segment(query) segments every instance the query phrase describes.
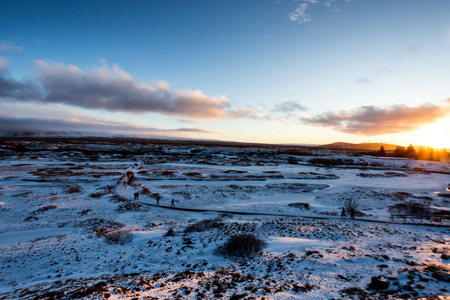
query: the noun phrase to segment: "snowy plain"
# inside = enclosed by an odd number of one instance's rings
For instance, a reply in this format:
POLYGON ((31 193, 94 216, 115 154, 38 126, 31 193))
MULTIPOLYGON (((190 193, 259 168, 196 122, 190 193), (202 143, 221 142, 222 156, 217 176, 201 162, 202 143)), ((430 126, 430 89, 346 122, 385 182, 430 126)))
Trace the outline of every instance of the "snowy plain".
POLYGON ((85 143, 60 143, 52 141, 38 144, 4 143, 1 148, 0 177, 0 299, 71 299, 75 298, 94 299, 213 299, 217 298, 250 299, 404 299, 412 298, 446 299, 450 298, 450 240, 448 220, 391 219, 390 207, 398 203, 419 202, 440 210, 449 211, 450 164, 446 162, 431 162, 317 151, 310 156, 296 156, 296 163, 288 163, 292 155, 279 153, 274 149, 164 145, 85 143), (240 233, 251 233, 263 239, 268 245, 258 256, 246 259, 231 259, 216 255, 214 250, 231 236, 240 233), (328 167, 310 164, 309 160, 317 155, 328 157, 343 157, 362 163, 350 166, 328 167), (362 215, 353 220, 340 216, 341 208, 348 199, 357 200, 362 215), (186 232, 187 227, 200 221, 222 218, 220 226, 199 232, 186 232), (130 240, 123 244, 109 244, 106 235, 117 231, 129 234, 130 240), (134 179, 123 184, 126 171, 133 171, 134 179), (28 151, 16 152, 18 145, 28 151), (173 198, 176 209, 169 207, 173 198), (139 199, 134 199, 134 192, 139 192, 139 199))

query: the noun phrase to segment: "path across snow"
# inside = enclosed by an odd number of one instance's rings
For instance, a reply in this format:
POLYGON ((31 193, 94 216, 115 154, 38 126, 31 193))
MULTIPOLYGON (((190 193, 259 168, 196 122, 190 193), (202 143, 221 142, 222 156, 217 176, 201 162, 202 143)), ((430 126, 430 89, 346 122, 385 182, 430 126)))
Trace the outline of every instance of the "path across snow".
MULTIPOLYGON (((290 214, 273 213, 259 212, 251 212, 231 210, 216 209, 212 209, 192 207, 169 206, 163 205, 154 204, 140 200, 133 200, 127 192, 127 187, 123 183, 126 176, 122 176, 118 182, 115 188, 115 193, 121 197, 125 198, 129 201, 133 201, 143 205, 162 208, 166 209, 183 211, 198 212, 213 212, 230 214, 243 215, 277 216, 280 217, 290 217, 299 218, 329 220, 340 220, 344 219, 349 220, 349 218, 345 218, 332 216, 318 216, 290 214)), ((365 222, 369 222, 389 224, 415 225, 428 226, 446 227, 450 227, 450 225, 434 222, 432 223, 404 222, 386 219, 355 218, 353 221, 365 222)))

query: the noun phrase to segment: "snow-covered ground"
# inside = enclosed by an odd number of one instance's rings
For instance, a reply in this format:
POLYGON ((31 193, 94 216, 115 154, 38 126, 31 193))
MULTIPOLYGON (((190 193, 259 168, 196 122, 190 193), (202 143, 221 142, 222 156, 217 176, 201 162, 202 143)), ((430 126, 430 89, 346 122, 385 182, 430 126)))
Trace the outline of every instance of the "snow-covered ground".
POLYGON ((28 152, 16 153, 5 147, 0 164, 0 299, 100 298, 121 299, 129 298, 198 299, 228 298, 303 299, 357 299, 450 297, 450 240, 448 220, 390 219, 389 206, 414 202, 448 211, 450 207, 447 188, 450 183, 450 163, 367 157, 348 158, 368 164, 364 167, 329 168, 311 165, 307 161, 312 157, 297 157, 299 164, 288 164, 288 155, 275 153, 267 149, 243 149, 212 147, 113 145, 49 145, 41 143, 28 152), (215 250, 231 236, 240 233, 251 233, 268 243, 259 256, 247 259, 230 259, 215 254, 215 250), (348 199, 357 200, 362 215, 355 220, 340 217, 341 208, 348 199), (200 221, 217 219, 217 225, 198 232, 185 230, 200 221), (119 178, 128 170, 134 172, 135 178, 126 185, 119 178), (135 149, 137 154, 123 154, 122 149, 135 149), (172 198, 177 210, 169 209, 172 198), (139 200, 133 200, 135 192, 139 192, 139 200), (114 232, 120 237, 114 245, 114 232), (234 213, 225 216, 217 211, 234 213), (205 211, 188 211, 183 208, 205 211))

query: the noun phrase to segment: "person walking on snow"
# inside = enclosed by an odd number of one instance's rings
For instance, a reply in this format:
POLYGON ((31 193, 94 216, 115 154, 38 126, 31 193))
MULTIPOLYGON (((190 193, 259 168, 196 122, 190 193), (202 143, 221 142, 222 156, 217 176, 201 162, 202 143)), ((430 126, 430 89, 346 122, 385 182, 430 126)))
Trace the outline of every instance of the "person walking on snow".
POLYGON ((174 205, 175 200, 173 198, 171 201, 171 207, 175 207, 175 203, 174 205))
POLYGON ((350 208, 350 213, 351 219, 354 219, 355 217, 355 210, 352 206, 352 208, 350 208))
POLYGON ((344 207, 342 207, 341 217, 345 217, 346 215, 346 211, 344 207))

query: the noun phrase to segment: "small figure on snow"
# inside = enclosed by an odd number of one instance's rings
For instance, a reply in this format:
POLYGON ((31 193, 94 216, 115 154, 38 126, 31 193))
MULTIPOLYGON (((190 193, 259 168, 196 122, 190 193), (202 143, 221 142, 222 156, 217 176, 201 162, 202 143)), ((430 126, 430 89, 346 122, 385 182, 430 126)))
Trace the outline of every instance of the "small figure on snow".
POLYGON ((171 207, 175 207, 175 201, 173 198, 171 201, 171 207))
POLYGON ((351 219, 354 219, 355 217, 355 210, 352 206, 352 208, 350 208, 350 213, 351 219))
POLYGON ((346 211, 344 207, 342 207, 341 216, 341 217, 345 217, 346 215, 346 211))

